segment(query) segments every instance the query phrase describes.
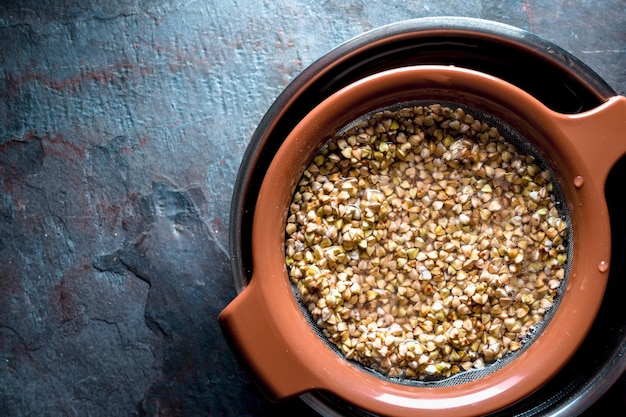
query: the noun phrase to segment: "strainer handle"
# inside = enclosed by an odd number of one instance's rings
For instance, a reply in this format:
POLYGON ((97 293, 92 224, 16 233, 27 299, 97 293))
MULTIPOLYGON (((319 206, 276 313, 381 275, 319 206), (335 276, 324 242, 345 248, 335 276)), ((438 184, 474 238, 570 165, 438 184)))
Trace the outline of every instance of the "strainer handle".
MULTIPOLYGON (((306 341, 306 332, 303 340, 297 338, 298 331, 296 323, 276 317, 277 311, 289 308, 283 301, 268 296, 259 279, 253 276, 250 284, 219 314, 219 322, 232 350, 236 353, 247 368, 248 373, 269 400, 278 401, 316 389, 322 389, 324 384, 316 374, 317 352, 323 353, 324 349, 317 350, 306 341), (294 324, 293 332, 288 329, 294 324)), ((285 317, 296 317, 303 315, 298 311, 290 311, 285 317)))
POLYGON ((611 170, 620 158, 626 155, 626 96, 614 96, 598 107, 583 113, 572 115, 557 115, 557 120, 565 134, 572 139, 571 143, 573 147, 572 151, 581 155, 581 160, 586 166, 583 170, 588 173, 583 177, 573 178, 580 186, 590 181, 602 189, 611 170))

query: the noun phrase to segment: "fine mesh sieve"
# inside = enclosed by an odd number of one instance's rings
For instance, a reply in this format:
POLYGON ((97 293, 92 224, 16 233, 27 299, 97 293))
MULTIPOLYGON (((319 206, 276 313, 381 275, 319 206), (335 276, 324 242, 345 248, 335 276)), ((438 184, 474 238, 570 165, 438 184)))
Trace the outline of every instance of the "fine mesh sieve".
POLYGON ((278 400, 296 396, 319 399, 322 403, 335 404, 334 398, 359 411, 350 415, 443 416, 487 415, 516 403, 542 387, 567 363, 587 334, 603 297, 610 261, 610 230, 602 185, 615 159, 626 153, 625 144, 615 133, 616 126, 625 128, 623 116, 626 100, 618 97, 585 114, 568 116, 551 111, 530 95, 503 80, 466 68, 422 65, 395 69, 375 74, 349 85, 318 104, 293 128, 274 156, 261 185, 252 219, 252 243, 253 275, 245 289, 220 314, 220 323, 230 343, 268 398, 278 400), (483 373, 466 373, 472 378, 450 379, 436 386, 410 381, 396 381, 346 361, 317 334, 295 299, 285 261, 285 222, 295 187, 310 160, 326 141, 358 116, 412 100, 458 103, 500 129, 509 142, 517 140, 518 151, 534 155, 537 161, 554 172, 553 182, 562 217, 571 222, 568 237, 569 271, 550 313, 521 352, 483 373))
MULTIPOLYGON (((522 347, 514 352, 509 352, 500 359, 487 364, 483 367, 460 372, 448 377, 440 377, 419 379, 399 377, 390 377, 355 360, 347 360, 361 370, 383 380, 408 386, 436 388, 464 384, 484 377, 509 364, 522 354, 541 334, 550 321, 557 309, 568 282, 571 268, 574 242, 569 210, 562 190, 555 174, 541 153, 533 144, 514 128, 499 118, 476 107, 457 102, 441 100, 411 100, 379 108, 358 117, 338 130, 334 137, 339 137, 370 119, 374 115, 381 112, 395 112, 405 108, 420 106, 426 107, 435 104, 452 109, 460 108, 467 114, 491 127, 495 127, 506 142, 514 146, 520 155, 530 156, 534 159, 533 163, 543 171, 548 171, 553 185, 552 196, 560 218, 564 220, 568 226, 563 240, 567 253, 567 260, 563 266, 565 273, 551 307, 547 310, 540 321, 531 327, 530 331, 520 340, 522 347)), ((293 280, 291 286, 293 294, 296 299, 302 313, 313 330, 326 345, 339 356, 345 359, 341 350, 326 337, 305 305, 293 280)))

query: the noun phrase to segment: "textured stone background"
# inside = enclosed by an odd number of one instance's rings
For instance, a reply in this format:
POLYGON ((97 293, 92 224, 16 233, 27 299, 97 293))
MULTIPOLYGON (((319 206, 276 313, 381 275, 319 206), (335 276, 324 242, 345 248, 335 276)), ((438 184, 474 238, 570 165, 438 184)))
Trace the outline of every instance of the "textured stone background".
MULTIPOLYGON (((259 394, 230 353, 217 326, 217 314, 235 295, 228 259, 228 216, 231 192, 243 152, 259 120, 283 88, 309 64, 340 43, 367 30, 395 21, 424 16, 453 15, 491 19, 526 29, 566 49, 592 67, 620 94, 626 94, 626 3, 622 0, 521 1, 475 0, 437 2, 393 0, 347 1, 248 0, 227 2, 214 0, 62 0, 53 2, 3 0, 0 5, 0 416, 164 416, 275 415, 280 411, 314 415, 297 401, 272 406, 259 394)), ((618 401, 621 390, 605 401, 618 401)))

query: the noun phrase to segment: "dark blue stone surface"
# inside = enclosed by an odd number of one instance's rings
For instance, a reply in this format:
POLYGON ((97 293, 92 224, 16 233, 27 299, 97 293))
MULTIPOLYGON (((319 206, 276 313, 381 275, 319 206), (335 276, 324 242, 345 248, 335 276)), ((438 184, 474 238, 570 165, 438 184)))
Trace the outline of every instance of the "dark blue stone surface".
MULTIPOLYGON (((241 158, 255 127, 276 97, 305 67, 345 40, 385 24, 416 17, 451 15, 486 18, 531 31, 567 50, 590 66, 620 94, 626 94, 626 17, 623 0, 521 1, 473 0, 438 2, 390 0, 350 1, 247 0, 230 2, 215 0, 62 0, 54 2, 4 0, 0 5, 0 415, 8 417, 33 416, 254 416, 285 414, 316 415, 297 400, 277 405, 268 403, 258 392, 230 352, 217 325, 217 314, 237 295, 230 273, 228 238, 230 198, 241 158)), ((626 407, 626 382, 621 380, 590 412, 600 413, 604 406, 626 407)))

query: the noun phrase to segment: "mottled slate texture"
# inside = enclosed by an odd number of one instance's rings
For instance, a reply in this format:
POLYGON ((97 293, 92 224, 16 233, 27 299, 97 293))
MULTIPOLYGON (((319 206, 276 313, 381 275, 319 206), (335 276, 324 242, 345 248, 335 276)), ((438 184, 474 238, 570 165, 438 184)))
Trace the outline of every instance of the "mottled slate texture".
POLYGON ((216 324, 217 313, 236 295, 229 268, 227 241, 230 197, 241 157, 258 121, 282 89, 309 64, 340 43, 369 29, 400 20, 424 16, 455 15, 487 18, 525 28, 565 48, 594 68, 620 94, 626 93, 626 18, 623 1, 467 1, 433 2, 392 0, 303 2, 295 1, 67 0, 50 2, 31 0, 0 3, 0 416, 161 416, 272 415, 282 410, 314 415, 296 401, 278 406, 268 404, 258 393, 230 353, 216 324))

